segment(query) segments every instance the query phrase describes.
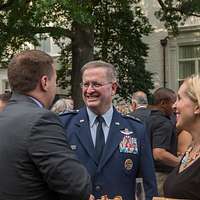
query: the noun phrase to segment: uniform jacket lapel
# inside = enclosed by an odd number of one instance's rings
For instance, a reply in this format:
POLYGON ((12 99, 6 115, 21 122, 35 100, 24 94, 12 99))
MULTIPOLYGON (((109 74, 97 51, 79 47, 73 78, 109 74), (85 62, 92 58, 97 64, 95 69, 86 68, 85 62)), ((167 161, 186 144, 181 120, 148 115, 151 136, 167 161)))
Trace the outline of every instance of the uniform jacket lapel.
POLYGON ((122 119, 123 120, 120 114, 114 109, 113 116, 111 123, 111 124, 108 137, 103 154, 99 164, 98 170, 100 170, 106 163, 115 151, 117 149, 119 149, 119 144, 122 140, 123 138, 123 134, 120 134, 120 130, 123 130, 125 125, 121 124, 122 119))
POLYGON ((85 108, 84 108, 80 110, 80 111, 76 125, 78 127, 78 131, 76 131, 76 134, 80 141, 80 142, 85 149, 89 155, 96 163, 97 164, 98 162, 95 153, 94 146, 92 140, 90 129, 88 117, 87 112, 85 108))

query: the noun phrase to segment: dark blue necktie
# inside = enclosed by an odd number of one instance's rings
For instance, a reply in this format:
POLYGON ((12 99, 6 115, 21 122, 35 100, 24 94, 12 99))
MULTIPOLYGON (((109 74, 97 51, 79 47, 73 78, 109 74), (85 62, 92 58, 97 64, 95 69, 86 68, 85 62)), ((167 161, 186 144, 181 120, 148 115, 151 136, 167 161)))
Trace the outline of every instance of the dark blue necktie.
POLYGON ((105 144, 105 140, 103 131, 102 124, 104 121, 103 117, 101 116, 97 116, 96 121, 97 119, 98 124, 96 134, 96 142, 95 147, 96 155, 98 159, 98 161, 100 161, 103 151, 105 144))

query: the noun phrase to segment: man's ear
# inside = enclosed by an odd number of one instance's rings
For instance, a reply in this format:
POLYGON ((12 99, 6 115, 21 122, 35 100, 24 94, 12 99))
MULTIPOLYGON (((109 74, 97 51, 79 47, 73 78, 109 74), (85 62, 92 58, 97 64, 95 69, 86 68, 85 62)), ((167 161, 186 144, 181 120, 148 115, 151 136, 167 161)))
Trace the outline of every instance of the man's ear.
POLYGON ((40 85, 42 90, 46 92, 48 89, 48 77, 45 75, 43 75, 40 80, 40 85))
POLYGON ((113 97, 116 93, 117 89, 118 86, 117 83, 113 83, 112 86, 112 95, 113 97))
POLYGON ((194 114, 198 114, 199 116, 200 112, 200 107, 197 105, 196 104, 194 114))
POLYGON ((131 103, 132 111, 135 111, 137 106, 136 103, 137 102, 133 102, 131 103))
POLYGON ((166 104, 166 101, 165 100, 161 100, 160 103, 161 107, 162 106, 166 104))

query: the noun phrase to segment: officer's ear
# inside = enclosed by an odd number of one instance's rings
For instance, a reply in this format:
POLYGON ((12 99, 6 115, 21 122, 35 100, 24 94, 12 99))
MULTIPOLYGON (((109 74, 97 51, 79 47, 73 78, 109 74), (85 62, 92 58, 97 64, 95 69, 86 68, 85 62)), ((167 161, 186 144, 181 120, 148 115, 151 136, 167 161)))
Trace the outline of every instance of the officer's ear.
POLYGON ((112 95, 113 97, 116 93, 118 86, 119 85, 115 82, 113 83, 112 84, 112 95))
POLYGON ((199 115, 200 113, 200 109, 199 105, 196 105, 195 108, 194 114, 199 115))

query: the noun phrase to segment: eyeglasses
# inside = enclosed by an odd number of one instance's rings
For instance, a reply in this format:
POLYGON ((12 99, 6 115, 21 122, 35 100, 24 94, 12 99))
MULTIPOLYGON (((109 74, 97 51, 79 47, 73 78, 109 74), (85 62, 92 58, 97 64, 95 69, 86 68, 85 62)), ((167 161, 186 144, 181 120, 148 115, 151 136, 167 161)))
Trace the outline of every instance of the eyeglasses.
POLYGON ((94 82, 84 82, 86 83, 81 83, 80 86, 81 88, 88 89, 90 86, 94 89, 98 89, 106 85, 111 84, 113 83, 111 82, 104 83, 94 82))

